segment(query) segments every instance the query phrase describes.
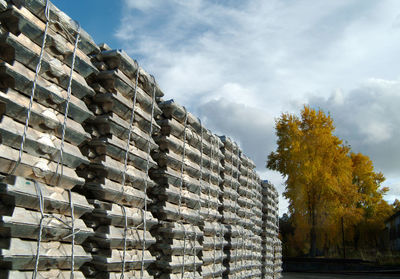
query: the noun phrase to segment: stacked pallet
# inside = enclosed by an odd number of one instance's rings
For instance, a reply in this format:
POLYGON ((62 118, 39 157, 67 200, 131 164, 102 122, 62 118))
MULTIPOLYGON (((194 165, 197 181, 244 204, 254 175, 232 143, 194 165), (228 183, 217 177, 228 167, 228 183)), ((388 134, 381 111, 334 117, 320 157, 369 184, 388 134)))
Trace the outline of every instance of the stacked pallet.
POLYGON ((260 184, 262 185, 263 201, 263 209, 262 207, 263 214, 262 235, 263 239, 262 244, 262 278, 271 279, 280 278, 281 270, 281 250, 280 241, 278 238, 278 194, 275 188, 271 183, 265 180, 260 184))
POLYGON ((100 46, 101 52, 93 56, 92 61, 98 67, 99 72, 91 77, 90 82, 96 93, 88 103, 96 117, 85 122, 85 129, 91 133, 92 139, 86 142, 81 148, 83 152, 90 160, 90 164, 86 169, 82 169, 79 173, 87 181, 83 187, 79 187, 79 191, 86 196, 94 207, 93 212, 84 216, 86 221, 95 232, 94 236, 89 238, 85 245, 87 250, 91 252, 93 260, 82 269, 88 278, 114 278, 121 276, 150 278, 146 268, 156 259, 150 254, 149 247, 156 242, 150 231, 158 222, 146 208, 151 201, 147 194, 156 184, 149 176, 149 171, 158 166, 151 157, 151 152, 157 150, 158 146, 153 139, 153 134, 159 133, 160 128, 156 121, 161 112, 156 103, 156 99, 163 95, 152 77, 139 67, 137 63, 124 52, 119 50, 112 50, 104 44, 100 46))
MULTIPOLYGON (((156 140, 160 147, 159 151, 153 152, 153 158, 157 161, 159 168, 151 173, 151 177, 157 182, 157 186, 152 189, 152 195, 154 202, 151 208, 154 215, 160 220, 160 225, 153 231, 157 241, 152 253, 158 257, 153 269, 157 271, 156 276, 160 278, 201 278, 202 252, 202 243, 203 233, 199 227, 203 223, 201 209, 202 179, 210 175, 214 184, 219 179, 214 173, 210 173, 204 165, 208 159, 208 164, 218 165, 212 160, 207 158, 215 147, 211 146, 212 139, 209 132, 205 131, 199 120, 189 113, 181 106, 172 100, 158 103, 163 113, 163 118, 158 121, 161 127, 161 132, 156 140)), ((216 214, 215 210, 209 210, 216 214)))
POLYGON ((221 198, 222 204, 221 208, 222 218, 222 222, 226 228, 225 238, 228 243, 225 247, 224 251, 226 255, 224 262, 226 270, 224 274, 225 277, 236 278, 240 275, 241 267, 239 263, 244 255, 243 250, 241 246, 242 242, 240 221, 239 212, 240 207, 238 202, 239 196, 238 190, 240 186, 239 177, 240 179, 240 169, 241 159, 240 161, 241 152, 237 144, 233 142, 230 138, 222 135, 221 139, 224 145, 221 150, 224 156, 222 161, 223 167, 221 174, 223 181, 221 185, 222 194, 221 198))
POLYGON ((66 278, 70 274, 82 279, 83 274, 77 271, 85 262, 90 261, 91 257, 83 248, 82 243, 93 233, 80 218, 93 209, 84 196, 71 191, 74 186, 83 184, 84 180, 77 175, 76 169, 88 164, 88 160, 77 147, 90 137, 81 124, 93 115, 82 100, 94 95, 94 90, 86 83, 86 78, 96 72, 96 68, 92 65, 88 56, 98 52, 98 48, 90 37, 74 22, 50 3, 37 0, 26 1, 24 8, 12 5, 21 1, 4 1, 0 2, 0 77, 1 81, 0 102, 1 121, 0 126, 0 171, 3 178, 0 184, 1 215, 0 234, 2 238, 0 265, 3 277, 23 278, 40 276, 44 278, 66 278))
POLYGON ((227 244, 224 238, 226 227, 221 223, 222 215, 219 211, 221 204, 220 200, 222 192, 219 185, 222 181, 220 174, 222 167, 221 161, 223 157, 223 155, 220 149, 223 145, 219 137, 212 134, 207 130, 207 137, 211 140, 207 144, 211 145, 210 146, 208 154, 204 154, 200 159, 205 170, 205 171, 200 180, 202 192, 201 195, 201 211, 200 211, 203 221, 201 229, 204 233, 202 259, 203 260, 202 271, 203 278, 222 278, 222 274, 226 271, 223 262, 224 258, 226 257, 224 253, 224 246, 227 244))

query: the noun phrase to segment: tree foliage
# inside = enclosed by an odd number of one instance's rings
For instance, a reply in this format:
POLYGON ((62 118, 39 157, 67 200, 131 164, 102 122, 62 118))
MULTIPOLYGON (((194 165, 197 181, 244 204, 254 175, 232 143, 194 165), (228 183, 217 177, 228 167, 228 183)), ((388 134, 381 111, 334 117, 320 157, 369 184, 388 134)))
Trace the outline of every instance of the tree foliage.
POLYGON ((342 218, 345 225, 347 238, 353 238, 362 232, 356 229, 362 222, 380 228, 383 224, 378 219, 389 214, 390 208, 382 198, 387 189, 385 188, 379 189, 384 179, 383 173, 374 173, 372 161, 366 155, 350 153, 350 147, 346 145, 337 137, 333 134, 335 130, 332 118, 321 110, 315 110, 305 105, 299 117, 292 114, 284 113, 276 122, 277 150, 271 153, 268 158, 267 167, 280 172, 285 178, 286 187, 284 195, 289 201, 289 210, 295 230, 293 237, 295 242, 299 244, 299 250, 307 250, 311 256, 315 256, 318 250, 325 250, 336 246, 342 241, 342 218))

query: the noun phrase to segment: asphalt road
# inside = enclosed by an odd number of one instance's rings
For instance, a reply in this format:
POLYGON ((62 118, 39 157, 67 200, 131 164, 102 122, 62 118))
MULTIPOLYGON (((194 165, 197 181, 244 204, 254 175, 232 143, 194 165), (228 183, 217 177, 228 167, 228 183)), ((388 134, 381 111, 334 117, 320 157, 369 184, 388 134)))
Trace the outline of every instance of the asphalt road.
POLYGON ((296 273, 286 272, 288 273, 283 273, 283 278, 281 279, 365 279, 363 278, 370 279, 387 279, 400 278, 400 274, 393 275, 379 274, 346 274, 332 274, 334 273, 329 274, 309 273, 296 273))

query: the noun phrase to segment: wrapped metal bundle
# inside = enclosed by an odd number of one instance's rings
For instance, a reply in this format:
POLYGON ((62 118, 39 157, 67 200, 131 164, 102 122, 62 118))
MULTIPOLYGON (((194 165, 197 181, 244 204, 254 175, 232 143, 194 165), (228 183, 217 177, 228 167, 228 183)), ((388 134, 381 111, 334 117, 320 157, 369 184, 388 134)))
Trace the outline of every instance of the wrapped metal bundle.
MULTIPOLYGON (((212 170, 220 166, 219 161, 214 159, 212 155, 220 148, 212 146, 209 140, 214 138, 211 133, 202 126, 199 120, 189 113, 184 108, 171 100, 158 103, 164 115, 158 122, 161 127, 161 132, 155 139, 160 146, 160 150, 151 154, 160 167, 150 175, 159 184, 151 190, 153 200, 152 211, 162 222, 154 232, 157 239, 153 254, 157 255, 157 261, 154 267, 159 278, 179 276, 196 277, 201 274, 201 267, 203 263, 201 259, 203 244, 203 233, 199 228, 204 222, 202 208, 204 195, 203 190, 204 184, 203 180, 205 176, 214 185, 210 187, 210 193, 219 193, 218 187, 220 179, 218 173, 212 170), (165 235, 165 230, 177 226, 183 229, 179 234, 176 230, 165 235)), ((210 198, 210 211, 212 215, 218 215, 219 200, 210 198)))
MULTIPOLYGON (((204 222, 201 227, 204 233, 203 244, 203 252, 202 256, 203 264, 202 268, 203 274, 203 278, 221 278, 226 269, 223 263, 226 257, 224 251, 224 247, 228 244, 225 238, 226 227, 221 223, 222 219, 222 215, 219 211, 222 204, 220 200, 222 197, 222 191, 219 186, 223 179, 213 180, 211 175, 204 175, 201 180, 202 188, 202 205, 201 212, 204 222)), ((215 173, 215 175, 220 176, 222 165, 220 163, 223 158, 220 149, 223 145, 218 136, 210 136, 212 149, 210 157, 212 161, 218 162, 216 166, 208 164, 209 174, 215 173)))
POLYGON ((256 173, 254 169, 253 170, 252 182, 254 195, 253 198, 254 205, 252 208, 252 220, 253 224, 252 228, 253 236, 251 239, 253 244, 251 251, 252 271, 252 275, 259 278, 262 273, 262 240, 261 236, 262 232, 262 205, 263 207, 262 198, 262 194, 261 181, 259 177, 256 173))
POLYGON ((87 83, 87 78, 97 71, 87 54, 96 52, 97 46, 88 51, 88 42, 92 40, 77 24, 47 1, 33 0, 20 2, 16 1, 2 1, 0 7, 0 78, 1 82, 0 97, 0 135, 1 139, 0 154, 0 171, 2 178, 0 185, 1 214, 2 218, 0 228, 3 244, 0 261, 1 268, 8 271, 2 273, 2 278, 41 278, 64 278, 68 275, 81 278, 82 274, 76 271, 91 259, 91 255, 84 250, 82 244, 94 233, 80 218, 93 209, 82 195, 71 191, 75 186, 84 184, 84 179, 79 177, 76 170, 84 167, 89 161, 78 147, 91 136, 83 128, 82 123, 93 116, 85 103, 86 99, 94 95, 94 91, 87 83))
MULTIPOLYGON (((35 276, 41 276, 40 273, 49 268, 64 270, 72 269, 68 274, 77 269, 91 259, 91 255, 84 250, 82 244, 94 232, 82 221, 81 216, 91 211, 92 207, 83 196, 65 189, 46 185, 20 177, 9 176, 0 183, 0 196, 2 221, 0 225, 0 233, 3 245, 0 261, 2 268, 10 271, 7 276, 27 276, 32 274, 33 269, 35 276), (10 270, 24 270, 23 273, 15 273, 10 270)), ((57 276, 66 276, 61 271, 57 276)))
POLYGON ((278 223, 278 194, 274 186, 265 179, 261 184, 262 188, 263 204, 262 212, 263 212, 262 232, 261 237, 262 235, 262 278, 280 278, 281 274, 281 244, 278 238, 278 230, 279 232, 278 223))
POLYGON ((145 278, 151 276, 146 270, 156 259, 150 252, 150 248, 156 242, 150 231, 158 222, 147 208, 152 201, 149 197, 149 190, 157 185, 149 176, 150 171, 158 168, 150 153, 158 151, 158 146, 153 139, 154 135, 159 133, 160 127, 156 120, 162 112, 155 101, 163 95, 152 77, 139 67, 137 63, 122 51, 110 50, 106 45, 102 45, 99 52, 92 56, 92 62, 99 70, 89 78, 89 84, 94 88, 95 94, 90 98, 89 107, 95 116, 85 122, 85 129, 90 133, 92 138, 81 145, 81 150, 90 160, 89 167, 79 170, 79 175, 85 178, 86 184, 77 190, 86 196, 95 207, 92 213, 84 216, 85 220, 94 230, 94 236, 89 238, 85 244, 93 256, 93 261, 82 268, 85 275, 90 278, 113 278, 120 274, 121 279, 125 276, 138 276, 145 278))
POLYGON ((225 226, 227 231, 225 237, 228 243, 225 248, 226 259, 223 261, 226 268, 223 276, 230 278, 239 278, 242 266, 240 266, 240 262, 244 255, 242 247, 242 240, 243 228, 240 224, 240 216, 241 208, 239 204, 240 170, 241 166, 241 151, 236 143, 226 136, 222 136, 221 139, 224 145, 221 150, 224 155, 223 162, 224 169, 220 172, 223 179, 221 186, 222 193, 221 198, 222 204, 221 208, 222 216, 222 221, 225 226))

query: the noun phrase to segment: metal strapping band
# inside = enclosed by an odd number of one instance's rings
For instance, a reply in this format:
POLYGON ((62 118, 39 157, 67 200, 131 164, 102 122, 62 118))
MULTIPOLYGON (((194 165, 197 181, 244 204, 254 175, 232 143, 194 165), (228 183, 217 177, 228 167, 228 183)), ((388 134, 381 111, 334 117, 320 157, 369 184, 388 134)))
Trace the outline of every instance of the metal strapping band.
POLYGON ((207 217, 209 217, 210 213, 210 202, 211 198, 210 194, 211 190, 211 182, 212 184, 211 178, 213 171, 213 164, 214 148, 214 143, 213 139, 215 138, 212 138, 210 144, 211 142, 210 149, 211 147, 210 156, 210 169, 208 179, 208 185, 209 183, 208 190, 207 208, 207 217))
POLYGON ((215 230, 215 233, 213 237, 213 272, 212 277, 215 278, 215 272, 216 256, 216 237, 217 233, 215 230))
POLYGON ((186 108, 184 107, 185 112, 184 129, 183 148, 182 156, 181 169, 180 185, 179 190, 180 190, 179 195, 179 202, 178 213, 180 219, 181 211, 182 196, 183 180, 185 160, 185 156, 186 140, 186 132, 187 126, 188 114, 186 108))
POLYGON ((71 95, 71 88, 74 68, 76 56, 76 51, 77 51, 80 34, 81 28, 78 22, 78 28, 76 36, 73 54, 72 59, 72 63, 70 69, 70 73, 67 90, 67 97, 63 123, 62 128, 62 134, 60 150, 60 156, 57 163, 56 172, 56 178, 58 174, 58 169, 61 163, 61 172, 58 180, 57 185, 59 185, 63 175, 63 159, 64 145, 66 128, 68 115, 69 111, 69 107, 71 95))
POLYGON ((41 242, 42 238, 43 222, 45 218, 44 211, 44 200, 40 186, 37 182, 38 181, 33 181, 38 195, 39 197, 39 205, 41 217, 40 222, 38 235, 37 248, 35 260, 35 264, 34 271, 32 275, 32 279, 34 279, 37 277, 38 267, 39 266, 40 250, 41 242))
MULTIPOLYGON (((246 246, 245 245, 245 230, 246 229, 242 228, 242 246, 241 244, 242 248, 242 253, 243 251, 244 250, 246 246)), ((243 265, 244 257, 242 255, 241 262, 242 267, 243 265)))
MULTIPOLYGON (((242 235, 242 249, 246 248, 245 247, 245 243, 247 242, 247 238, 245 241, 245 233, 243 230, 242 235)), ((246 180, 246 189, 248 189, 249 185, 249 173, 247 173, 246 180)), ((245 212, 244 218, 246 221, 247 217, 247 209, 245 212)), ((243 265, 244 257, 242 257, 241 262, 242 267, 243 265)), ((247 228, 246 230, 246 235, 247 233, 247 228)), ((247 247, 246 250, 247 252, 247 247)))
MULTIPOLYGON (((235 220, 234 224, 237 225, 238 218, 237 217, 237 210, 239 206, 238 205, 239 192, 238 190, 241 182, 237 181, 236 193, 235 210, 234 208, 235 217, 234 215, 235 220)), ((236 180, 239 180, 239 167, 240 157, 239 150, 239 146, 237 146, 237 165, 236 180)), ((235 261, 235 270, 237 270, 238 253, 239 247, 239 240, 237 237, 237 243, 235 261)), ((232 165, 232 169, 233 171, 233 167, 232 165)), ((233 152, 232 153, 233 155, 233 152)))
POLYGON ((122 176, 122 183, 121 181, 122 187, 122 191, 123 193, 123 188, 125 185, 126 173, 127 171, 128 157, 130 145, 133 125, 135 114, 135 109, 137 94, 137 90, 139 74, 139 65, 136 73, 135 84, 134 92, 132 109, 129 127, 129 131, 128 138, 126 145, 125 154, 124 164, 124 168, 122 176))
POLYGON ((181 278, 184 279, 185 266, 185 262, 186 246, 186 240, 187 234, 185 226, 181 223, 182 226, 184 231, 184 239, 183 256, 182 263, 181 274, 181 278))
POLYGON ((75 236, 80 230, 76 230, 74 226, 74 206, 72 200, 72 192, 68 191, 69 195, 70 207, 71 221, 71 225, 66 222, 60 218, 51 214, 44 214, 44 197, 40 185, 36 180, 32 180, 34 184, 36 192, 38 196, 39 200, 39 208, 41 216, 39 227, 37 246, 37 249, 35 259, 35 267, 32 276, 33 279, 37 277, 37 274, 40 256, 40 247, 42 239, 43 223, 46 218, 52 218, 58 221, 64 225, 71 230, 71 234, 67 235, 62 239, 66 239, 72 236, 71 264, 71 273, 70 278, 74 278, 73 272, 74 272, 73 268, 74 264, 74 248, 75 236))
POLYGON ((224 251, 223 252, 224 248, 224 240, 225 242, 224 233, 224 225, 221 225, 221 230, 220 232, 221 236, 220 234, 221 240, 220 239, 221 243, 221 250, 220 248, 221 253, 220 251, 221 255, 222 255, 224 251))
MULTIPOLYGON (((199 119, 201 131, 201 135, 200 150, 201 154, 200 155, 200 173, 199 182, 200 188, 198 191, 198 206, 199 204, 198 213, 199 217, 202 215, 200 214, 201 208, 201 203, 202 183, 203 163, 203 136, 204 138, 203 131, 203 127, 201 124, 201 120, 199 119)), ((194 248, 193 265, 194 263, 193 275, 193 279, 196 278, 196 254, 197 256, 196 249, 197 233, 195 229, 195 236, 193 250, 194 248)))
POLYGON ((201 130, 201 135, 200 152, 200 176, 199 180, 200 188, 200 192, 199 199, 201 194, 202 189, 202 185, 203 171, 203 128, 201 124, 201 120, 199 119, 201 130))
POLYGON ((124 279, 125 275, 126 256, 127 237, 128 223, 126 211, 125 207, 123 205, 119 205, 121 208, 124 218, 124 225, 123 244, 123 253, 122 264, 122 268, 121 272, 120 279, 124 279))
POLYGON ((74 205, 72 199, 72 194, 71 190, 68 190, 69 200, 70 204, 71 222, 71 234, 72 238, 71 249, 71 268, 70 279, 73 279, 74 277, 74 261, 75 259, 74 254, 75 236, 75 228, 74 224, 75 220, 74 213, 74 205))
POLYGON ((193 272, 193 278, 196 278, 196 255, 197 257, 196 249, 197 233, 197 232, 194 227, 191 228, 194 228, 194 232, 193 249, 193 267, 194 265, 193 272))
POLYGON ((201 213, 201 195, 203 188, 202 182, 203 176, 203 137, 204 139, 203 131, 203 127, 201 123, 201 120, 199 119, 201 131, 201 135, 200 150, 200 173, 199 182, 200 188, 198 192, 198 206, 199 204, 198 212, 199 216, 201 216, 200 211, 201 213))
MULTIPOLYGON (((143 239, 142 254, 141 265, 140 278, 142 279, 144 275, 145 261, 146 238, 147 222, 147 191, 149 175, 149 166, 150 160, 151 146, 151 142, 153 130, 154 109, 155 103, 156 85, 154 84, 152 96, 151 120, 150 125, 148 143, 147 148, 146 169, 146 175, 144 191, 145 196, 144 200, 143 219, 143 239)), ((138 70, 139 72, 139 67, 138 70)))
POLYGON ((32 106, 34 101, 37 82, 41 67, 41 63, 42 61, 46 43, 48 29, 49 25, 50 7, 50 0, 46 0, 45 12, 44 13, 46 18, 46 22, 41 49, 38 62, 36 68, 35 72, 35 76, 33 82, 29 104, 23 133, 20 145, 19 153, 18 158, 14 166, 9 173, 9 175, 13 175, 21 162, 23 154, 27 132, 29 126, 29 122, 31 114, 32 106))
POLYGON ((240 153, 239 146, 237 146, 238 150, 237 151, 237 163, 236 170, 237 168, 236 177, 237 182, 236 193, 237 193, 235 207, 235 224, 237 224, 238 218, 236 218, 237 214, 238 207, 239 207, 238 205, 239 191, 238 192, 240 184, 239 180, 239 176, 240 170, 239 171, 240 157, 240 153))

